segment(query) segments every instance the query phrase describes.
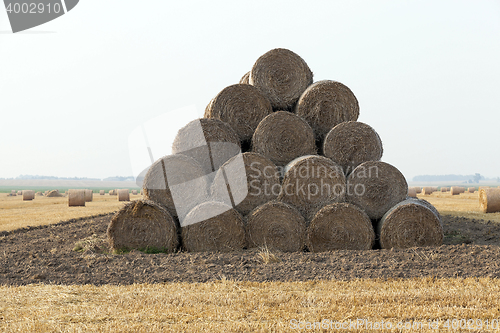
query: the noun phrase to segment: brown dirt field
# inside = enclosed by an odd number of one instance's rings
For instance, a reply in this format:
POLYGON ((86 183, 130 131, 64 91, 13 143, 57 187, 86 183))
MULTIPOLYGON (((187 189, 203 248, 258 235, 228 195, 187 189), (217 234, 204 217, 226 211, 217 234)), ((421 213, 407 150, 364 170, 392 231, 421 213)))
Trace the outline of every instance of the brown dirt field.
POLYGON ((99 217, 78 219, 57 224, 0 233, 0 285, 24 285, 32 283, 59 284, 108 284, 125 285, 137 283, 186 282, 204 282, 225 279, 240 281, 304 281, 321 279, 348 280, 360 278, 403 278, 426 277, 446 278, 457 277, 500 277, 500 265, 497 260, 500 255, 500 224, 491 221, 475 220, 460 217, 444 216, 445 245, 433 248, 414 248, 402 250, 378 250, 352 251, 346 250, 322 253, 270 253, 276 258, 263 258, 261 250, 256 249, 227 253, 201 253, 147 254, 137 251, 119 255, 110 254, 105 236, 112 214, 99 217), (78 244, 81 251, 74 251, 78 244))

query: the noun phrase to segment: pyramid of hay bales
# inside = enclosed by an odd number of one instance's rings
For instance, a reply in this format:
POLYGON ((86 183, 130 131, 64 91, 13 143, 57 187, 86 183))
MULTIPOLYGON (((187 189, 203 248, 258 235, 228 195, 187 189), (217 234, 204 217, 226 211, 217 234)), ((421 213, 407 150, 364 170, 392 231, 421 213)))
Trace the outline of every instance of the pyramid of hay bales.
POLYGON ((394 166, 381 161, 383 150, 382 140, 373 127, 357 121, 360 111, 358 100, 345 84, 332 80, 313 82, 313 73, 301 57, 288 49, 273 49, 258 58, 250 71, 237 83, 224 88, 208 103, 203 119, 194 119, 178 132, 172 148, 173 155, 161 157, 149 169, 144 179, 144 201, 134 206, 128 205, 118 213, 122 225, 114 224, 107 229, 111 245, 127 248, 157 246, 158 242, 147 243, 146 239, 156 239, 160 234, 167 239, 179 239, 179 246, 188 251, 228 251, 264 246, 284 251, 299 251, 305 249, 316 252, 340 249, 361 249, 442 245, 443 233, 440 214, 428 202, 408 197, 408 185, 402 173, 394 166), (168 229, 158 230, 163 225, 170 225, 168 229), (128 230, 134 230, 134 235, 127 235, 128 230), (151 213, 143 213, 145 206, 151 213), (158 223, 158 219, 165 219, 165 223, 158 223))

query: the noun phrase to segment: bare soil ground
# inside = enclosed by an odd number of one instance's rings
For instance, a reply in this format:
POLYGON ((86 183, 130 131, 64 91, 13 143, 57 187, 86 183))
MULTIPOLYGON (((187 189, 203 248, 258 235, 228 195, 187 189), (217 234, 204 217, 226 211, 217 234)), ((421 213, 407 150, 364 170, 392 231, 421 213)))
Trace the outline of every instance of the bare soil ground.
POLYGON ((400 250, 337 251, 322 253, 272 253, 271 258, 266 258, 265 253, 258 249, 253 249, 230 253, 201 253, 147 254, 137 251, 118 255, 109 253, 105 232, 113 214, 108 214, 99 217, 74 219, 56 224, 0 232, 0 285, 22 285, 34 283, 55 284, 105 284, 126 285, 134 283, 184 282, 203 282, 220 280, 253 281, 304 281, 320 279, 337 280, 350 280, 358 278, 397 278, 430 277, 442 278, 453 277, 500 277, 500 224, 496 222, 444 215, 445 245, 433 248, 415 248, 400 250))

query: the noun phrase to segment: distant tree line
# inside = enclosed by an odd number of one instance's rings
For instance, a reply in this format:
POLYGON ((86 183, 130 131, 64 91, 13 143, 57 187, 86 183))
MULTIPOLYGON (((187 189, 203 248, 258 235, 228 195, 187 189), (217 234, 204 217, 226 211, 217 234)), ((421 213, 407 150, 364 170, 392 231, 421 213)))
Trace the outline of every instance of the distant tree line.
MULTIPOLYGON (((31 175, 21 175, 15 178, 0 178, 2 180, 30 180, 68 180, 91 181, 102 181, 98 178, 78 177, 61 177, 53 176, 31 175)), ((109 177, 101 180, 104 181, 135 181, 135 178, 132 176, 125 177, 119 176, 115 176, 113 177, 109 177)))
POLYGON ((448 175, 421 175, 413 177, 413 181, 418 182, 426 182, 445 181, 450 182, 455 181, 459 181, 473 183, 479 183, 480 180, 484 180, 486 178, 478 173, 472 175, 456 175, 452 174, 448 175))

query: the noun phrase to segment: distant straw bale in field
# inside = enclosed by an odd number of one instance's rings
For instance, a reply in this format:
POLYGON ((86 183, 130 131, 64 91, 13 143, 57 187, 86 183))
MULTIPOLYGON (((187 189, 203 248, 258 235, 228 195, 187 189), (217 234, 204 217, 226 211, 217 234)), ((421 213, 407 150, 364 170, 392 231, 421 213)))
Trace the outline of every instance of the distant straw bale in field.
POLYGON ((151 200, 163 206, 172 216, 182 218, 195 206, 202 202, 206 199, 208 191, 208 179, 200 164, 193 158, 180 154, 168 155, 157 160, 149 169, 144 178, 143 187, 146 199, 151 200))
POLYGON ((279 48, 268 51, 257 59, 250 72, 249 83, 257 88, 270 102, 274 110, 291 110, 307 87, 313 83, 313 74, 304 60, 299 55, 287 49, 279 48))
POLYGON ((240 139, 233 129, 226 123, 218 119, 208 118, 195 119, 179 130, 172 145, 172 154, 182 154, 191 157, 201 165, 207 175, 219 169, 219 167, 232 157, 238 154, 241 150, 240 139))
POLYGON ((208 201, 197 206, 187 214, 186 218, 181 223, 181 233, 183 246, 188 252, 217 251, 226 252, 231 251, 240 250, 246 247, 246 236, 244 223, 241 214, 230 206, 220 202, 208 201))
POLYGON ((375 240, 375 233, 370 219, 367 214, 358 207, 352 204, 346 203, 334 203, 324 207, 315 215, 310 224, 307 231, 307 239, 306 244, 310 251, 315 252, 320 252, 338 250, 367 250, 373 247, 375 240))
POLYGON ((208 105, 205 110, 204 118, 213 118, 218 119, 228 124, 236 133, 239 137, 240 141, 246 141, 251 140, 252 136, 260 121, 268 115, 272 113, 272 108, 270 103, 262 93, 258 89, 251 85, 245 84, 236 84, 224 88, 208 105))
POLYGON ((92 202, 93 200, 93 191, 88 189, 85 189, 85 201, 88 202, 92 202))
POLYGON ((136 190, 132 190, 132 195, 138 195, 138 191, 136 190))
POLYGON ((117 195, 117 191, 115 188, 114 190, 110 190, 109 193, 110 197, 112 195, 117 195))
POLYGON ((308 221, 324 206, 331 203, 342 202, 345 200, 346 179, 340 166, 326 157, 310 155, 295 159, 286 166, 281 191, 278 197, 278 200, 294 206, 299 210, 308 221))
POLYGON ((317 81, 306 89, 299 99, 295 108, 295 112, 310 124, 315 132, 317 140, 322 140, 333 127, 343 122, 352 121, 357 121, 359 114, 359 105, 355 96, 349 88, 342 83, 330 80, 317 81))
POLYGON ((458 195, 465 192, 465 188, 463 187, 456 186, 452 186, 450 190, 451 195, 458 195))
POLYGON ((23 201, 29 201, 35 199, 35 191, 31 190, 24 190, 22 191, 23 201))
POLYGON ((474 193, 476 189, 474 188, 476 187, 469 187, 467 190, 468 193, 474 193))
POLYGON ((402 173, 395 167, 387 163, 379 161, 369 161, 361 164, 348 176, 347 183, 347 201, 356 205, 364 210, 371 219, 375 220, 380 218, 392 207, 396 204, 402 201, 407 197, 408 187, 406 180, 402 173))
POLYGON ((409 187, 408 190, 408 196, 411 197, 415 197, 416 199, 417 195, 416 191, 414 187, 409 187))
POLYGON ((21 196, 22 195, 22 191, 17 191, 17 195, 21 196))
POLYGON ((262 247, 266 246, 270 249, 274 249, 286 252, 293 252, 300 251, 304 248, 306 229, 306 222, 304 218, 297 209, 290 205, 276 201, 269 201, 252 211, 247 217, 246 227, 249 247, 262 247))
POLYGON ((69 207, 78 206, 85 206, 85 201, 86 203, 85 196, 85 190, 81 189, 70 189, 68 192, 68 203, 69 207))
POLYGON ((383 152, 382 142, 377 132, 371 127, 365 123, 354 121, 350 121, 340 123, 331 129, 326 136, 323 145, 323 155, 331 159, 342 167, 345 174, 349 174, 360 164, 367 161, 378 161, 381 159, 383 152))
POLYGON ((265 157, 259 154, 251 152, 246 152, 232 158, 223 165, 218 171, 211 186, 211 198, 216 201, 220 201, 232 206, 234 201, 236 210, 245 215, 249 213, 255 208, 277 197, 281 190, 280 181, 280 173, 275 164, 265 157))
POLYGON ((56 190, 53 190, 49 191, 46 195, 46 197, 62 197, 63 195, 58 192, 60 191, 56 190))
POLYGON ((422 188, 420 187, 414 187, 416 191, 417 194, 422 193, 422 188))
POLYGON ((105 195, 105 191, 104 190, 100 190, 99 193, 101 195, 105 195))
POLYGON ((42 192, 40 191, 39 191, 34 194, 37 196, 43 196, 42 192))
POLYGON ((241 84, 249 84, 250 71, 248 72, 242 76, 242 77, 239 82, 241 84))
POLYGON ((449 191, 448 187, 441 187, 441 192, 444 192, 442 193, 447 192, 449 191))
POLYGON ((481 211, 485 213, 491 213, 500 212, 500 188, 483 188, 479 190, 479 202, 481 211))
POLYGON ((179 245, 178 228, 173 218, 164 208, 149 200, 137 200, 126 204, 121 210, 114 215, 107 229, 107 235, 110 245, 113 250, 148 249, 153 249, 161 251, 170 252, 176 251, 179 245))
POLYGON ((440 219, 429 207, 415 199, 409 199, 399 203, 393 207, 382 217, 377 226, 377 230, 380 238, 380 246, 385 249, 396 248, 403 248, 433 246, 439 246, 443 244, 444 234, 440 219))
POLYGON ((316 154, 316 145, 314 133, 309 124, 300 117, 288 111, 277 111, 265 117, 259 124, 253 135, 252 142, 252 151, 259 153, 266 157, 279 166, 283 166, 295 159, 302 156, 316 154))
POLYGON ((429 195, 436 191, 434 191, 434 187, 427 186, 422 188, 422 194, 429 195))
POLYGON ((130 201, 130 197, 129 190, 127 189, 119 189, 118 192, 118 201, 130 201))

